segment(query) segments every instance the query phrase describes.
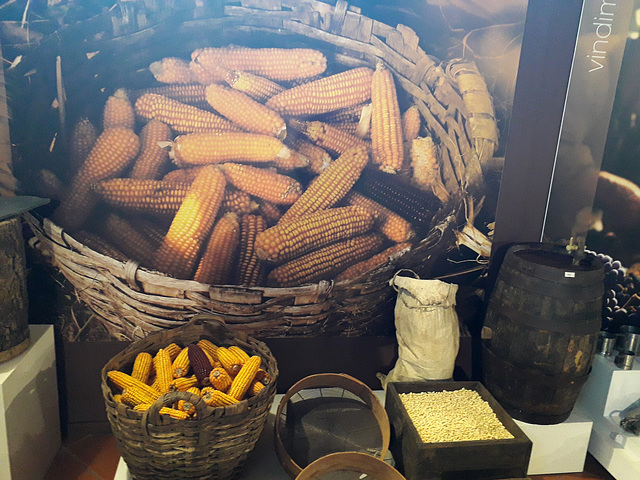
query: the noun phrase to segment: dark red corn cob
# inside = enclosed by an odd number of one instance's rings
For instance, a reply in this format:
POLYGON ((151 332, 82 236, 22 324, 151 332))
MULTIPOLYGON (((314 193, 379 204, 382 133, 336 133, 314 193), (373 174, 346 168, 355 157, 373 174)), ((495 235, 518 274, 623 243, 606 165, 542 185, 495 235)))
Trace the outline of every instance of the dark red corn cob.
POLYGON ((197 379, 202 386, 206 386, 210 385, 209 375, 213 367, 207 356, 201 347, 196 344, 192 344, 188 346, 188 355, 191 366, 197 379))

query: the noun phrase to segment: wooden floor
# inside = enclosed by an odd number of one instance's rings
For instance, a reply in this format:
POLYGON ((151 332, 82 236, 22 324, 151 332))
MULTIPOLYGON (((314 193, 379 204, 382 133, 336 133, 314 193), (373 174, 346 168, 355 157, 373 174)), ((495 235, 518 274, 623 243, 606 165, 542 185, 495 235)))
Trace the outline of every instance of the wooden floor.
MULTIPOLYGON (((114 437, 109 434, 92 434, 70 437, 65 440, 58 454, 44 479, 45 480, 113 480, 115 475, 120 456, 114 437)), ((585 465, 585 472, 579 473, 552 475, 539 475, 531 476, 531 480, 557 480, 561 479, 582 480, 588 479, 607 480, 615 480, 592 456, 588 455, 585 465)))

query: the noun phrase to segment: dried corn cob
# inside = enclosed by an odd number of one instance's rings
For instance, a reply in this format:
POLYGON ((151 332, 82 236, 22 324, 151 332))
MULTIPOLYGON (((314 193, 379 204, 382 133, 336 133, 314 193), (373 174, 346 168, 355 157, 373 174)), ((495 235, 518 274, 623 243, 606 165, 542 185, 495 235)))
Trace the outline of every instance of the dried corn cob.
POLYGON ((181 347, 175 343, 171 343, 165 347, 165 351, 169 352, 171 360, 173 361, 179 354, 182 350, 182 347, 181 347))
POLYGON ((192 387, 186 390, 189 393, 191 393, 198 396, 201 396, 201 390, 197 387, 192 387))
POLYGON ((329 278, 353 264, 370 257, 381 249, 383 242, 382 236, 375 234, 367 234, 332 244, 304 255, 277 267, 268 274, 268 284, 283 287, 296 286, 329 278))
POLYGON ((259 392, 265 388, 265 384, 260 381, 256 380, 254 380, 250 385, 247 391, 246 395, 251 397, 256 396, 259 392))
POLYGON ((233 345, 233 346, 228 347, 229 351, 230 351, 235 354, 242 363, 243 365, 250 357, 250 355, 244 351, 244 350, 237 346, 233 345))
POLYGON ((245 71, 235 70, 230 70, 227 74, 225 79, 231 88, 242 92, 259 102, 263 103, 271 97, 283 91, 284 87, 266 78, 245 71))
POLYGON ((364 107, 371 104, 369 103, 362 103, 338 110, 332 111, 321 115, 317 117, 317 120, 327 123, 350 123, 352 122, 359 123, 364 107))
POLYGON ((284 141, 286 145, 308 159, 308 169, 317 175, 327 168, 332 161, 331 156, 322 148, 304 139, 298 135, 288 135, 284 141))
POLYGON ((130 177, 136 179, 157 179, 161 178, 165 171, 168 170, 169 160, 168 150, 158 147, 158 142, 163 142, 170 141, 172 137, 170 127, 163 123, 157 120, 150 120, 142 129, 140 133, 140 139, 141 145, 140 152, 134 163, 130 177))
POLYGON ((299 152, 294 150, 290 150, 290 155, 286 158, 277 158, 273 163, 277 170, 286 171, 290 171, 301 168, 305 168, 309 166, 310 160, 305 156, 299 152))
POLYGON ((191 402, 183 400, 179 400, 178 403, 178 410, 186 413, 190 416, 194 414, 196 411, 195 406, 191 402))
POLYGON ((386 237, 391 241, 399 243, 406 242, 412 239, 415 234, 410 223, 399 215, 388 209, 377 202, 352 189, 345 197, 344 204, 347 205, 359 206, 368 210, 374 215, 377 229, 386 237))
POLYGON ((256 374, 255 380, 260 382, 264 384, 264 385, 268 385, 271 380, 269 373, 265 370, 261 368, 260 368, 256 374))
POLYGON ((226 392, 232 383, 232 379, 228 373, 225 369, 221 367, 217 367, 212 370, 209 377, 212 387, 216 389, 221 391, 226 392))
POLYGON ((279 158, 286 159, 292 155, 292 151, 279 140, 271 136, 258 134, 233 132, 223 133, 195 133, 178 136, 172 145, 170 156, 179 167, 237 161, 262 163, 275 161, 279 158))
POLYGON ((218 346, 217 346, 210 341, 206 339, 202 339, 197 342, 197 345, 201 347, 209 356, 213 361, 217 361, 217 354, 218 346))
POLYGON ((54 172, 48 169, 41 169, 37 171, 36 176, 37 185, 36 190, 39 196, 56 200, 60 200, 64 197, 66 188, 64 184, 54 172))
POLYGON ((362 147, 355 147, 348 150, 343 154, 313 181, 302 195, 284 214, 278 223, 284 223, 292 219, 333 206, 343 198, 357 180, 369 159, 366 149, 362 147))
POLYGON ((204 166, 195 166, 197 167, 183 168, 178 168, 167 173, 162 179, 164 181, 169 182, 188 183, 192 183, 195 178, 200 171, 204 166))
MULTIPOLYGON (((189 417, 189 413, 176 409, 169 407, 161 407, 159 411, 160 415, 167 415, 173 418, 181 420, 187 419, 189 417)), ((143 403, 135 406, 134 410, 142 412, 147 411, 151 407, 151 403, 143 403)))
POLYGON ((256 168, 251 166, 231 163, 227 163, 221 166, 228 181, 236 187, 252 195, 273 203, 279 205, 291 205, 299 198, 302 192, 302 186, 293 178, 263 169, 256 168))
POLYGON ((158 251, 156 265, 159 270, 179 278, 191 278, 199 252, 214 222, 223 199, 226 182, 220 170, 213 166, 206 166, 198 175, 192 184, 187 195, 173 220, 162 245, 158 251))
POLYGON ((142 266, 151 267, 154 265, 155 253, 159 245, 140 232, 134 223, 123 217, 114 213, 109 213, 105 217, 102 223, 99 227, 100 234, 130 258, 139 262, 142 266))
POLYGON ((155 94, 170 98, 178 101, 184 104, 188 104, 206 110, 210 108, 205 96, 206 86, 198 83, 190 84, 171 84, 158 87, 154 87, 138 90, 130 90, 128 93, 132 103, 141 96, 148 93, 155 94))
POLYGON ((156 380, 159 390, 164 393, 169 392, 169 387, 173 379, 172 362, 169 353, 163 349, 159 349, 153 360, 156 376, 156 380))
POLYGON ((162 394, 148 385, 140 381, 135 379, 129 375, 116 370, 113 370, 106 373, 108 377, 114 385, 123 391, 123 395, 126 395, 138 403, 153 403, 162 394))
POLYGON ((203 393, 202 397, 205 403, 209 406, 214 407, 218 407, 232 405, 239 402, 234 398, 219 390, 212 389, 203 393))
POLYGON ((98 182, 93 184, 92 188, 106 204, 128 212, 164 215, 175 215, 185 198, 190 187, 189 183, 177 183, 160 180, 146 180, 126 178, 117 178, 98 182))
POLYGON ((153 364, 153 358, 150 353, 145 352, 141 352, 136 356, 132 370, 131 376, 135 379, 145 383, 148 381, 151 371, 153 364))
POLYGON ((247 193, 230 186, 228 186, 225 192, 221 208, 223 212, 232 212, 238 215, 246 214, 256 210, 259 206, 256 202, 252 200, 250 195, 247 193))
POLYGON ((188 391, 194 387, 198 384, 198 378, 194 375, 189 376, 191 377, 186 377, 174 378, 171 382, 169 386, 169 391, 188 391))
POLYGON ((369 67, 359 67, 313 81, 284 91, 270 98, 264 105, 284 115, 290 116, 311 115, 316 115, 353 106, 365 102, 371 98, 371 84, 373 72, 369 67))
POLYGON ((254 248, 259 259, 278 263, 286 261, 316 249, 366 232, 372 228, 374 220, 370 212, 359 207, 341 207, 322 210, 294 218, 285 223, 279 223, 257 235, 254 248))
POLYGON ((315 121, 296 124, 295 122, 290 123, 292 126, 300 128, 301 132, 315 144, 335 155, 339 155, 356 146, 361 146, 369 148, 369 143, 362 139, 339 129, 327 123, 315 121))
POLYGON ((171 367, 172 374, 173 378, 178 378, 185 377, 189 371, 190 365, 188 352, 188 348, 184 347, 180 352, 177 357, 173 361, 171 367))
MULTIPOLYGON (((225 48, 206 48, 198 49, 192 52, 191 59, 206 69, 219 68, 248 72, 268 78, 275 81, 288 81, 300 78, 306 78, 323 73, 326 68, 326 59, 321 51, 303 48, 286 49, 282 48, 261 48, 227 47, 225 48)), ((221 81, 225 81, 225 76, 221 76, 221 81)))
POLYGON ((363 260, 347 268, 343 272, 336 276, 336 281, 352 280, 384 264, 411 249, 411 243, 401 243, 392 246, 366 260, 363 260))
POLYGON ((229 70, 219 65, 210 64, 204 65, 196 58, 191 60, 189 66, 192 73, 197 82, 205 86, 216 83, 220 84, 224 83, 227 74, 229 70))
POLYGON ((95 233, 84 230, 81 230, 74 232, 73 237, 86 246, 99 253, 125 263, 130 258, 124 254, 113 245, 100 236, 95 233))
POLYGON ((405 142, 410 142, 418 137, 420 131, 421 125, 421 119, 419 111, 417 105, 411 105, 402 115, 402 126, 403 138, 405 142))
POLYGON ((180 58, 172 57, 165 57, 158 61, 154 62, 149 65, 149 69, 158 82, 172 84, 176 83, 181 84, 187 84, 195 82, 195 79, 189 67, 189 61, 180 58))
POLYGON ((200 385, 207 386, 209 385, 209 376, 213 367, 208 357, 200 346, 196 344, 191 344, 188 346, 189 360, 194 373, 200 384, 200 385))
POLYGON ((239 242, 240 228, 237 218, 237 214, 230 212, 222 216, 216 223, 211 234, 193 279, 198 282, 219 285, 229 284, 231 269, 234 263, 236 251, 239 242))
POLYGON ((228 395, 233 398, 240 400, 244 397, 256 374, 261 365, 261 358, 258 356, 251 356, 243 365, 234 379, 228 391, 228 395))
POLYGON ((359 124, 357 123, 352 122, 348 123, 326 123, 330 126, 350 135, 357 136, 359 135, 357 133, 359 124))
POLYGON ((217 351, 218 358, 223 367, 231 376, 235 376, 239 371, 242 366, 242 359, 225 347, 220 347, 217 351))
POLYGON ((81 118, 74 126, 71 134, 70 145, 70 149, 71 171, 77 171, 85 161, 88 155, 95 144, 98 135, 94 126, 88 118, 81 118))
POLYGON ((249 132, 273 136, 281 139, 286 136, 286 126, 284 121, 280 115, 274 111, 241 92, 225 86, 216 84, 210 84, 206 90, 206 98, 208 103, 219 113, 243 129, 249 132))
POLYGON ((259 202, 258 213, 263 217, 269 227, 270 226, 274 225, 279 221, 283 214, 281 210, 274 204, 263 200, 259 202))
POLYGON ((118 89, 114 94, 107 99, 103 113, 103 129, 107 129, 117 127, 122 127, 130 129, 134 129, 135 119, 133 108, 125 90, 123 89, 118 89))
POLYGON ((372 157, 374 163, 378 165, 381 170, 387 173, 397 173, 402 167, 404 158, 402 124, 396 89, 392 72, 379 61, 373 74, 371 88, 372 113, 371 122, 372 157))
POLYGON ((142 235, 143 235, 153 243, 156 249, 159 248, 162 243, 167 232, 168 227, 154 222, 145 217, 132 217, 132 221, 134 221, 142 235))
POLYGON ((420 137, 414 139, 411 144, 410 153, 412 176, 412 181, 422 189, 431 191, 439 198, 442 203, 448 202, 450 197, 448 192, 442 181, 436 147, 431 137, 420 137))
POLYGON ((165 123, 177 132, 182 133, 217 131, 238 131, 241 129, 220 116, 213 113, 172 99, 158 94, 144 94, 135 101, 135 113, 141 117, 147 120, 155 119, 165 123))
POLYGON ((97 202, 91 190, 91 184, 98 181, 117 176, 126 169, 138 152, 139 148, 139 139, 133 131, 125 128, 118 127, 105 130, 98 138, 86 161, 76 175, 65 197, 54 214, 54 221, 68 230, 77 230, 85 223, 97 202))
POLYGON ((254 245, 255 239, 258 234, 266 229, 266 223, 263 217, 254 215, 244 215, 241 220, 241 231, 239 261, 237 283, 244 286, 256 286, 261 284, 264 276, 264 267, 255 253, 254 245))

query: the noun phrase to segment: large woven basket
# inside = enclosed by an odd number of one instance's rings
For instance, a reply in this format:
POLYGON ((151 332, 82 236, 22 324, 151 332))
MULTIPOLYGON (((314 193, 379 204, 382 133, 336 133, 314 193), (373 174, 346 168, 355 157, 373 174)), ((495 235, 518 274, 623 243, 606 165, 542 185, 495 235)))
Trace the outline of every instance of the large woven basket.
MULTIPOLYGON (((51 98, 66 98, 65 109, 67 116, 103 106, 107 95, 120 86, 134 88, 150 84, 149 63, 164 56, 187 56, 195 47, 253 43, 262 46, 309 46, 322 50, 332 64, 347 68, 384 62, 394 74, 401 96, 419 106, 425 129, 436 139, 441 152, 443 181, 454 199, 435 215, 430 230, 411 252, 355 280, 339 283, 326 281, 292 288, 247 288, 212 285, 174 279, 131 262, 120 262, 89 249, 48 220, 28 215, 29 224, 57 267, 76 288, 79 297, 99 315, 112 335, 130 339, 141 338, 154 330, 179 326, 201 311, 217 314, 229 325, 258 337, 327 334, 356 335, 392 332, 393 290, 386 284, 397 268, 411 268, 423 278, 428 278, 436 261, 456 246, 456 233, 472 216, 483 194, 483 166, 496 150, 498 133, 492 103, 483 79, 473 63, 460 59, 442 62, 421 50, 416 33, 402 25, 393 27, 367 17, 342 0, 333 5, 316 1, 244 0, 239 2, 154 2, 128 1, 90 21, 64 27, 34 51, 25 53, 19 69, 31 69, 29 80, 33 96, 28 113, 34 119, 51 117, 51 98)), ((48 137, 37 131, 29 143, 19 141, 27 151, 48 137)), ((60 126, 57 117, 50 120, 64 133, 64 115, 60 126)))
POLYGON ((215 479, 230 479, 241 470, 261 433, 275 397, 278 369, 276 361, 265 344, 242 333, 233 332, 223 324, 204 314, 178 328, 155 333, 135 342, 111 359, 101 371, 102 390, 109 422, 119 450, 134 480, 215 479), (136 355, 141 352, 154 353, 174 342, 183 347, 203 338, 207 339, 220 346, 237 345, 251 355, 258 355, 263 359, 262 366, 269 374, 272 380, 255 396, 226 407, 210 407, 199 397, 187 392, 174 392, 163 395, 145 412, 138 412, 115 400, 106 373, 111 370, 130 372, 136 355), (179 400, 188 400, 194 403, 196 416, 187 420, 175 419, 159 414, 160 407, 172 404, 179 400))

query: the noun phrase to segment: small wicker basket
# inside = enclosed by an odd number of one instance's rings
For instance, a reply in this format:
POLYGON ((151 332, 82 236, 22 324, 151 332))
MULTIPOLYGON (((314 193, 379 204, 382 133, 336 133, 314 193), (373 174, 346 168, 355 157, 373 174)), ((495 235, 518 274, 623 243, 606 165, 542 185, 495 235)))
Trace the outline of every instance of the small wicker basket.
MULTIPOLYGON (((50 72, 41 67, 45 54, 58 45, 58 91, 66 92, 66 115, 99 105, 114 88, 124 85, 132 88, 149 83, 148 63, 166 55, 186 56, 194 47, 249 43, 267 46, 308 46, 322 50, 332 64, 347 68, 384 62, 394 75, 401 95, 418 106, 424 121, 424 129, 432 135, 441 149, 443 182, 454 199, 435 216, 430 230, 411 252, 354 280, 338 283, 327 281, 290 288, 245 288, 174 279, 131 262, 122 262, 100 255, 79 242, 50 221, 31 215, 26 217, 42 247, 88 305, 98 314, 113 337, 128 339, 141 338, 155 330, 182 325, 198 312, 217 314, 229 325, 257 337, 330 334, 353 335, 390 333, 393 329, 393 293, 387 282, 397 268, 411 268, 423 278, 430 277, 434 263, 457 244, 455 232, 467 222, 483 196, 483 165, 491 158, 497 146, 498 134, 492 102, 482 77, 473 63, 462 59, 441 62, 421 50, 416 33, 404 25, 393 27, 362 15, 359 9, 339 0, 333 5, 313 0, 244 0, 237 2, 163 2, 126 1, 93 21, 65 27, 55 42, 47 42, 33 54, 25 53, 18 71, 40 65, 29 78, 34 96, 32 105, 45 105, 50 116, 50 94, 56 95, 50 72)), ((29 112, 32 118, 43 115, 42 110, 29 112)))
POLYGON ((276 361, 265 344, 242 333, 235 333, 222 323, 206 315, 199 315, 185 325, 175 329, 158 332, 132 344, 114 357, 105 365, 101 372, 102 390, 109 422, 119 450, 134 480, 213 479, 230 479, 240 471, 262 432, 275 396, 278 369, 276 361), (203 338, 207 339, 220 346, 237 345, 251 355, 258 355, 263 359, 262 366, 269 374, 272 380, 257 395, 230 406, 214 408, 206 405, 200 397, 187 392, 174 392, 163 395, 145 412, 138 412, 115 400, 107 379, 107 372, 111 370, 130 370, 137 354, 141 352, 154 352, 174 342, 184 347, 203 338), (158 413, 161 408, 178 400, 188 400, 193 402, 196 409, 196 417, 184 420, 174 419, 158 413))

